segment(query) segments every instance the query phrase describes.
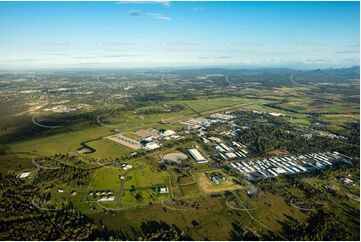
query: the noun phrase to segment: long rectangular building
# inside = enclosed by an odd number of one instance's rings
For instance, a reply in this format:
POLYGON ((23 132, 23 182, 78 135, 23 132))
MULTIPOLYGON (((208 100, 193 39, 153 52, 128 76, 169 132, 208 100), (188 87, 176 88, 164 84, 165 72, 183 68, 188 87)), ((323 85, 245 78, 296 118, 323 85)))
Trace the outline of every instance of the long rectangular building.
POLYGON ((189 154, 194 158, 197 163, 206 163, 209 161, 196 149, 188 149, 189 154))

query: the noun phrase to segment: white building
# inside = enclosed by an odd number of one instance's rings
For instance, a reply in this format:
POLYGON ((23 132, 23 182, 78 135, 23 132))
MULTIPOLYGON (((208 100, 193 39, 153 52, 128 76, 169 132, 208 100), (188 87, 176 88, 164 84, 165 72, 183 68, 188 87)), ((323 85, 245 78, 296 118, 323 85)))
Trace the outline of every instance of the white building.
POLYGON ((147 150, 153 150, 159 148, 160 146, 158 143, 154 142, 149 142, 143 147, 147 150))
POLYGON ((194 158, 197 163, 206 163, 209 161, 196 149, 188 149, 189 154, 194 158))
POLYGON ((229 153, 225 153, 225 154, 227 157, 233 159, 231 158, 235 158, 238 156, 232 152, 227 152, 229 153))
POLYGON ((159 193, 164 194, 169 193, 168 187, 159 187, 159 193))
POLYGON ((24 172, 26 173, 21 173, 19 177, 20 178, 25 179, 23 178, 27 178, 30 174, 30 172, 24 172))
POLYGON ((174 135, 177 133, 175 131, 171 130, 164 130, 166 131, 162 131, 161 130, 160 135, 165 137, 174 135))

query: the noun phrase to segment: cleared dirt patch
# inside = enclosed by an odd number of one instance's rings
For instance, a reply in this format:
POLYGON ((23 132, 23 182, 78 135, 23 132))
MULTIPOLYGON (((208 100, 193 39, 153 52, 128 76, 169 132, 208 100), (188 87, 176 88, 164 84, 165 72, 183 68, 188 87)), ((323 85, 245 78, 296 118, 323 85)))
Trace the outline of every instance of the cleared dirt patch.
POLYGON ((159 131, 155 129, 151 128, 147 129, 142 129, 135 132, 135 134, 144 138, 146 137, 153 136, 157 136, 159 135, 159 131))
POLYGON ((128 147, 136 150, 141 148, 139 141, 129 138, 119 133, 119 134, 114 135, 106 137, 107 138, 111 140, 126 146, 128 147))

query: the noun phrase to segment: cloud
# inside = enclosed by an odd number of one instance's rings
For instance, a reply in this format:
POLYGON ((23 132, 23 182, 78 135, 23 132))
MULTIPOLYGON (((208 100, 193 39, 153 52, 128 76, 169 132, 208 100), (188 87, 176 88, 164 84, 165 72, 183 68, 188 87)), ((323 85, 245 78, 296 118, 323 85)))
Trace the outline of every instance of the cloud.
POLYGON ((234 57, 230 56, 198 56, 198 59, 206 60, 207 59, 231 59, 234 57))
POLYGON ((169 1, 138 1, 134 0, 136 1, 117 1, 116 4, 159 4, 165 7, 169 7, 171 6, 171 2, 169 1))
POLYGON ((361 52, 358 50, 345 50, 343 51, 339 51, 333 53, 340 54, 358 54, 361 52))
POLYGON ((31 57, 14 56, 10 57, 6 57, 0 60, 1 63, 27 63, 37 61, 48 60, 48 58, 32 57, 31 57))
POLYGON ((117 54, 113 55, 107 55, 97 54, 99 55, 94 54, 96 55, 92 55, 76 56, 71 57, 74 59, 99 59, 116 58, 129 58, 138 57, 141 55, 133 54, 127 54, 121 55, 117 54))
POLYGON ((170 17, 162 15, 158 13, 148 13, 145 15, 152 17, 154 19, 161 20, 170 21, 171 19, 170 17))
POLYGON ((324 59, 305 59, 304 62, 307 63, 327 63, 328 60, 324 59))
POLYGON ((98 40, 96 43, 97 47, 102 50, 105 51, 114 53, 115 52, 122 52, 127 51, 134 47, 135 44, 132 42, 124 42, 117 40, 98 40))
POLYGON ((203 7, 192 7, 192 10, 195 11, 203 11, 206 9, 203 7))
POLYGON ((64 51, 70 48, 70 43, 66 42, 58 42, 44 41, 42 42, 36 42, 32 44, 33 47, 39 51, 48 52, 53 52, 64 51))
POLYGON ((294 50, 300 52, 321 52, 326 50, 329 45, 328 43, 316 42, 297 42, 291 41, 289 44, 290 47, 294 50))
POLYGON ((350 48, 358 47, 359 49, 360 45, 361 44, 351 44, 344 46, 350 48))
POLYGON ((134 17, 149 17, 157 20, 170 21, 171 19, 170 17, 163 15, 159 13, 143 13, 140 11, 132 11, 129 15, 129 16, 134 17))
POLYGON ((139 17, 144 16, 142 13, 134 11, 135 12, 132 12, 128 15, 134 17, 139 17))
POLYGON ((192 51, 196 48, 200 46, 200 44, 199 43, 191 42, 167 42, 169 43, 164 43, 163 46, 164 49, 177 52, 187 52, 192 51))

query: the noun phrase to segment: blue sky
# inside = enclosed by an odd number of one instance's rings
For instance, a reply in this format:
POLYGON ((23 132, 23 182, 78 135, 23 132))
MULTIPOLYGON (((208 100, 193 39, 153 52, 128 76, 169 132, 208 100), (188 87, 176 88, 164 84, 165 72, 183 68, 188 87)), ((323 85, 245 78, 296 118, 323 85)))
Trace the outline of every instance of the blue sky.
POLYGON ((47 68, 66 68, 70 67, 91 68, 176 67, 211 66, 249 67, 253 66, 272 67, 312 68, 325 67, 345 67, 359 64, 360 21, 359 2, 155 2, 151 3, 107 2, 0 2, 0 69, 47 68))

